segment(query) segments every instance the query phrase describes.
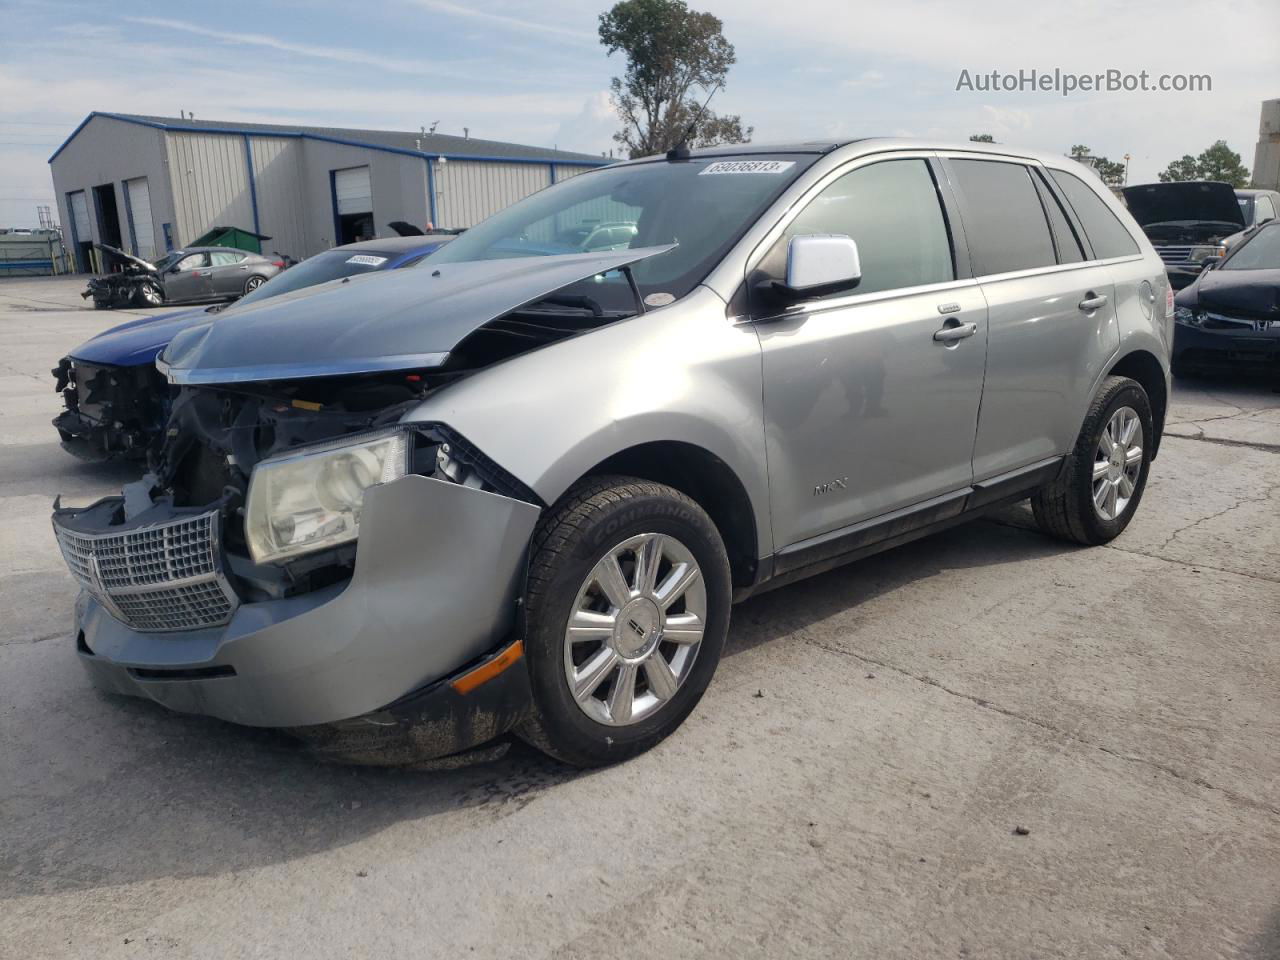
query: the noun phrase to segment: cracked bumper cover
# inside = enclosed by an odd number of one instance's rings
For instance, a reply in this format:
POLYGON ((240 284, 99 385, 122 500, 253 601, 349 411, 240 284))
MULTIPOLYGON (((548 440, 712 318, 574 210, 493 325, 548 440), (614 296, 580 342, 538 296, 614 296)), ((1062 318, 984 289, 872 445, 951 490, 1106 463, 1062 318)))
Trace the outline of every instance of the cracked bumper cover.
MULTIPOLYGON (((75 604, 79 655, 95 686, 108 691, 147 698, 178 711, 207 715, 250 726, 303 727, 336 723, 375 714, 449 724, 449 715, 473 709, 450 680, 491 658, 510 636, 528 542, 540 511, 538 506, 414 474, 367 491, 354 573, 350 581, 304 595, 240 605, 226 626, 188 631, 140 632, 119 621, 85 590, 75 604)), ((499 711, 502 722, 465 721, 453 741, 443 734, 436 737, 437 756, 471 746, 467 737, 498 735, 518 719, 523 703, 499 711)), ((508 678, 503 685, 519 698, 522 689, 508 678)))

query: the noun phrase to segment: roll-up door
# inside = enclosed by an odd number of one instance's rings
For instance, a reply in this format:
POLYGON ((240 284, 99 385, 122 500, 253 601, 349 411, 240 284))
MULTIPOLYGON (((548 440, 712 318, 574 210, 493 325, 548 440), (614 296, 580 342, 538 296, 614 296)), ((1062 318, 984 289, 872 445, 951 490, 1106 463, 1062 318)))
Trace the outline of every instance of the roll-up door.
POLYGON ((363 166, 334 171, 334 186, 337 211, 340 216, 371 213, 373 208, 369 166, 363 166))
POLYGON ((155 234, 150 205, 148 183, 146 177, 125 181, 136 247, 136 255, 144 259, 150 260, 155 258, 155 234))
POLYGON ((75 239, 79 242, 92 242, 92 235, 86 194, 83 190, 68 194, 68 198, 75 234, 75 239))

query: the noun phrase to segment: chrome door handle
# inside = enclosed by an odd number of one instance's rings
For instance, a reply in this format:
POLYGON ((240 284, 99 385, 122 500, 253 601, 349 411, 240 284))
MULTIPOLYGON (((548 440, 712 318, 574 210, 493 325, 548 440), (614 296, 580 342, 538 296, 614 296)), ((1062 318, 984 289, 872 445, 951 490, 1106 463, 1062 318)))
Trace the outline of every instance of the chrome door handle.
POLYGON ((945 343, 953 343, 972 336, 977 332, 977 322, 966 322, 944 327, 934 332, 933 337, 934 341, 945 343))
POLYGON ((1104 295, 1095 295, 1090 292, 1090 295, 1080 301, 1078 305, 1078 309, 1086 313, 1094 311, 1104 306, 1108 303, 1108 298, 1104 295))

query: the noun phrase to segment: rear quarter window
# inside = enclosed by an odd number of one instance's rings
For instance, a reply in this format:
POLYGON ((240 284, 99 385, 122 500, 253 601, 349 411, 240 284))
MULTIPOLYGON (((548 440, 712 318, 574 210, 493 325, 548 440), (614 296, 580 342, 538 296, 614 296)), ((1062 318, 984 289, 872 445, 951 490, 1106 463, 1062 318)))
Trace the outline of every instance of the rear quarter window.
POLYGON ((1049 169, 1050 174, 1063 192, 1075 213, 1093 249, 1093 259, 1102 259, 1133 255, 1139 252, 1138 244, 1120 220, 1109 208, 1092 187, 1073 174, 1061 170, 1049 169))

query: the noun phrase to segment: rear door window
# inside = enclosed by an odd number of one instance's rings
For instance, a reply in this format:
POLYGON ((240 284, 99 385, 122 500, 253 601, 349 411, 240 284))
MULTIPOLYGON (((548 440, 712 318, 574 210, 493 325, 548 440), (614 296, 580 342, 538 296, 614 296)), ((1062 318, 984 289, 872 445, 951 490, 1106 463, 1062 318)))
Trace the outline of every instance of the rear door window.
POLYGON ((963 159, 949 161, 960 197, 965 236, 976 276, 987 276, 1056 265, 1058 261, 1046 214, 1028 168, 1019 163, 963 159))
POLYGON ((211 253, 211 258, 212 266, 217 267, 233 265, 244 259, 245 255, 234 252, 222 252, 220 251, 211 253))
POLYGON ((1139 246, 1122 223, 1097 194, 1094 189, 1078 177, 1065 171, 1050 169, 1050 174, 1063 192, 1078 218, 1093 249, 1093 259, 1104 259, 1138 254, 1139 246))

